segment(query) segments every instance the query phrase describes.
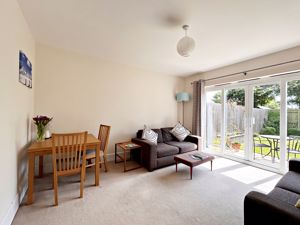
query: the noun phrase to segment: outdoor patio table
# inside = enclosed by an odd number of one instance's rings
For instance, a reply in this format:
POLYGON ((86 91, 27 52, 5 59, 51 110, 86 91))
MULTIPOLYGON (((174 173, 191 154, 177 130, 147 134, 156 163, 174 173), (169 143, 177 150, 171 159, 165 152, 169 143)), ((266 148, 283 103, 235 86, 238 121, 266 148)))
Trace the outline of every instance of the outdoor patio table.
MULTIPOLYGON (((280 151, 279 143, 280 139, 280 136, 278 135, 259 135, 264 138, 265 138, 270 142, 271 146, 270 151, 266 156, 270 154, 271 154, 272 159, 272 163, 274 163, 275 159, 275 153, 277 153, 278 160, 279 158, 278 152, 280 151)), ((285 137, 288 139, 286 140, 290 140, 293 138, 289 137, 285 137)))

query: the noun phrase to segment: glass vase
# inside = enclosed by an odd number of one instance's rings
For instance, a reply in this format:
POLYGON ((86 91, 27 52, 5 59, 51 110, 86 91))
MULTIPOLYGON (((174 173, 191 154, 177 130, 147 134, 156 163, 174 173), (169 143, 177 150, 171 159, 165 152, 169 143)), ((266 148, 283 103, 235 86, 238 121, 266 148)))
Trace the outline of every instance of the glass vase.
POLYGON ((44 125, 37 125, 37 141, 39 142, 45 140, 45 132, 46 130, 44 125))

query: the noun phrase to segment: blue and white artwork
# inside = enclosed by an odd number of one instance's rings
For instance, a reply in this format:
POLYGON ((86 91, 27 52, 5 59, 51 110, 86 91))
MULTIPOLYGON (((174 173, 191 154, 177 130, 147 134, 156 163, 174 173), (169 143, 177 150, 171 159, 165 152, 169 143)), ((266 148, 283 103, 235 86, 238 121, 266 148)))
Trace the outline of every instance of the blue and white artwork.
POLYGON ((31 63, 25 54, 21 51, 19 51, 19 81, 26 86, 30 88, 32 88, 32 65, 31 63))

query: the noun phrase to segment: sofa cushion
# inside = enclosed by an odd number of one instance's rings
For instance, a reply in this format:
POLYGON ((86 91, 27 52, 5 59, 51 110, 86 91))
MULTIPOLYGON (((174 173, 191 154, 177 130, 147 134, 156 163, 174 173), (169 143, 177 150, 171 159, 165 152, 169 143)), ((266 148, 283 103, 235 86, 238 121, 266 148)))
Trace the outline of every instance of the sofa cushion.
POLYGON ((289 172, 285 174, 277 184, 276 187, 279 187, 284 189, 289 190, 298 194, 300 194, 300 173, 292 172, 294 171, 289 171, 289 172))
POLYGON ((158 143, 157 146, 157 157, 160 158, 162 157, 175 155, 179 153, 179 148, 174 146, 163 143, 158 143))
POLYGON ((144 139, 156 144, 157 144, 158 134, 145 125, 143 131, 142 135, 142 139, 144 139))
POLYGON ((282 201, 294 206, 297 202, 300 197, 300 195, 296 193, 277 187, 275 187, 268 195, 269 197, 277 200, 282 201))
POLYGON ((190 133, 186 128, 179 123, 170 131, 180 142, 184 141, 184 140, 190 133))
POLYGON ((172 156, 160 157, 162 158, 157 158, 157 166, 158 168, 170 165, 175 164, 174 155, 170 155, 172 156))
MULTIPOLYGON (((151 129, 158 134, 158 136, 157 143, 163 143, 163 140, 162 133, 161 129, 151 129)), ((142 137, 143 130, 138 130, 136 137, 141 139, 142 137)))
POLYGON ((189 142, 181 142, 175 141, 171 141, 166 143, 167 144, 178 147, 180 151, 180 153, 184 153, 196 150, 197 149, 197 145, 193 143, 189 142))
POLYGON ((174 136, 170 131, 174 128, 170 127, 167 127, 169 128, 161 128, 163 140, 165 143, 168 142, 173 141, 177 141, 176 137, 174 137, 174 136))

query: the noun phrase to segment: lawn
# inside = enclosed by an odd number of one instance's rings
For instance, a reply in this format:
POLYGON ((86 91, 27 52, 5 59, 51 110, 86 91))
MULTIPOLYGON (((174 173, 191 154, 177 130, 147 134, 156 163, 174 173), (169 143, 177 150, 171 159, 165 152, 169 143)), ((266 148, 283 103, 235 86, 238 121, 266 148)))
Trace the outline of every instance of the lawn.
MULTIPOLYGON (((217 152, 221 152, 221 142, 220 138, 216 138, 215 140, 214 138, 213 144, 209 147, 213 148, 210 150, 217 152)), ((262 155, 265 156, 270 152, 270 148, 266 147, 262 148, 262 151, 260 147, 255 147, 255 153, 257 154, 261 154, 261 151, 262 153, 262 155)), ((270 145, 269 141, 265 138, 261 138, 261 143, 265 144, 270 145)), ((296 157, 295 156, 294 154, 290 154, 290 159, 292 158, 299 158, 300 160, 300 154, 296 154, 296 157)), ((240 151, 244 151, 244 143, 241 143, 241 147, 240 151)), ((277 158, 277 152, 275 155, 275 158, 277 158)), ((278 153, 280 157, 280 152, 278 152, 278 153)), ((270 153, 269 156, 271 156, 270 153)))

